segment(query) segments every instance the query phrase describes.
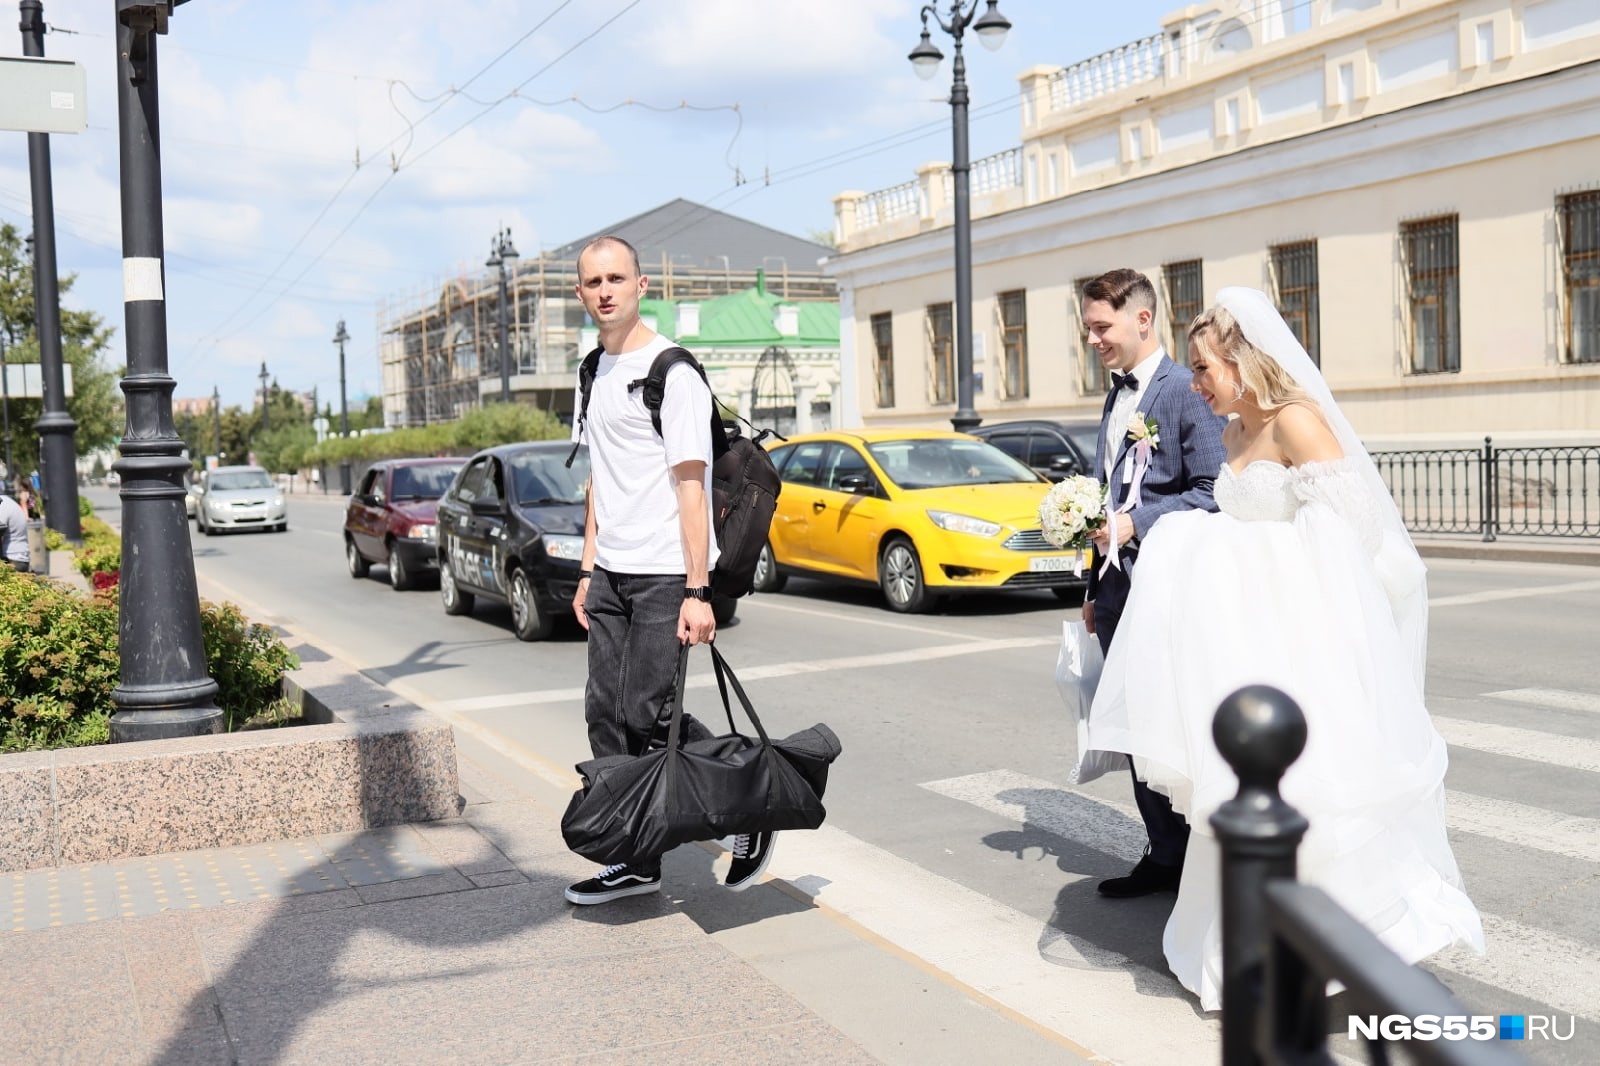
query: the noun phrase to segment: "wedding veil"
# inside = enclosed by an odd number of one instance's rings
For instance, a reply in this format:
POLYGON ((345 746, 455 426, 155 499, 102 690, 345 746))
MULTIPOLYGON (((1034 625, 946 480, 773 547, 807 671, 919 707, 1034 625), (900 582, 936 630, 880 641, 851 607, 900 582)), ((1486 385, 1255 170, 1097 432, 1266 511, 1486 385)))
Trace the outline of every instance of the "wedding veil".
POLYGON ((1354 458, 1383 532, 1381 544, 1374 557, 1376 573, 1387 595, 1408 660, 1413 664, 1419 694, 1423 691, 1427 632, 1426 571, 1392 496, 1356 432, 1338 406, 1325 380, 1268 297, 1261 291, 1241 286, 1220 289, 1217 302, 1231 313, 1250 342, 1280 365, 1319 406, 1347 458, 1354 458))

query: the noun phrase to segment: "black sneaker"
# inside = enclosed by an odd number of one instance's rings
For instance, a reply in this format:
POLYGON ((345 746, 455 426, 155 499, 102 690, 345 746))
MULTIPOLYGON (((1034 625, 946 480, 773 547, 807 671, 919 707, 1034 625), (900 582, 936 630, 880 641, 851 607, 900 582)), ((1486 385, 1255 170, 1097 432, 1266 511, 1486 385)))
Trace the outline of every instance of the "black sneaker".
POLYGON ((726 887, 735 892, 742 891, 758 881, 770 863, 775 845, 775 833, 761 832, 752 834, 740 834, 734 838, 733 857, 724 883, 726 887))
POLYGON ((658 892, 661 885, 661 874, 659 869, 649 874, 631 870, 627 864, 616 864, 603 869, 595 877, 573 884, 564 891, 565 899, 572 904, 581 905, 601 904, 625 897, 658 892))

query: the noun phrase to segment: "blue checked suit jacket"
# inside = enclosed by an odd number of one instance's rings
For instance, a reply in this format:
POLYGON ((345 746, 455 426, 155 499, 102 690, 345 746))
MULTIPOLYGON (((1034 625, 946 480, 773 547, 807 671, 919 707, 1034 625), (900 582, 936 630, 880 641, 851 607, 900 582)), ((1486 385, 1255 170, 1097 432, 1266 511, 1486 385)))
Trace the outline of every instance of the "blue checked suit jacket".
MULTIPOLYGON (((1137 539, 1142 540, 1161 516, 1182 509, 1216 510, 1212 487, 1226 453, 1220 436, 1227 420, 1212 413, 1202 398, 1190 389, 1191 372, 1162 354, 1149 383, 1140 391, 1136 409, 1157 423, 1160 442, 1152 455, 1140 492, 1140 503, 1125 517, 1132 517, 1137 539)), ((1111 480, 1110 506, 1114 509, 1123 503, 1129 486, 1122 484, 1122 467, 1131 442, 1122 435, 1111 480)), ((1105 479, 1107 422, 1113 402, 1109 394, 1103 408, 1095 461, 1095 474, 1105 479)), ((1137 540, 1122 548, 1122 563, 1129 573, 1136 558, 1137 540)), ((1098 591, 1100 559, 1090 573, 1087 597, 1092 600, 1098 591)))

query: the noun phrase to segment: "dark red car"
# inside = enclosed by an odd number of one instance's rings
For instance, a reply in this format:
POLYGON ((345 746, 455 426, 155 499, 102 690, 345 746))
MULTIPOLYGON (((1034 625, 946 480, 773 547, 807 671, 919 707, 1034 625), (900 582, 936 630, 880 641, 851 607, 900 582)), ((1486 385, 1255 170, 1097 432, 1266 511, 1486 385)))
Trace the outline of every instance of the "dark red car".
POLYGON ((414 588, 421 577, 438 575, 435 511, 438 501, 466 460, 457 458, 391 459, 377 463, 362 477, 348 504, 344 528, 345 550, 350 576, 363 579, 373 563, 385 564, 391 586, 398 590, 414 588))

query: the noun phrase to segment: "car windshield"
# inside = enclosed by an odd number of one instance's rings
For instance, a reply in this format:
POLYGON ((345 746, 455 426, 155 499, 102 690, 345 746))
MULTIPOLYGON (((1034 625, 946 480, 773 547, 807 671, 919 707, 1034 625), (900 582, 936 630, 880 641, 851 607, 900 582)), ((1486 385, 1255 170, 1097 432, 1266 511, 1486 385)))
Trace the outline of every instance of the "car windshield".
POLYGON ((890 478, 903 489, 920 489, 960 485, 1037 482, 1040 478, 1031 469, 984 441, 959 439, 889 440, 868 445, 868 450, 890 478))
POLYGON ((1097 449, 1099 430, 1098 425, 1091 424, 1087 425, 1077 425, 1065 427, 1068 436, 1092 465, 1097 449))
POLYGON ((265 470, 251 470, 253 471, 221 472, 212 474, 208 483, 209 490, 216 491, 270 489, 274 486, 270 477, 265 470))
POLYGON ((518 505, 559 504, 580 504, 584 502, 584 487, 589 475, 588 453, 581 448, 570 469, 565 465, 566 449, 532 451, 519 454, 509 459, 514 494, 518 505))
POLYGON ((439 464, 395 467, 392 479, 392 498, 396 500, 411 499, 437 499, 446 491, 459 468, 459 464, 439 464))

